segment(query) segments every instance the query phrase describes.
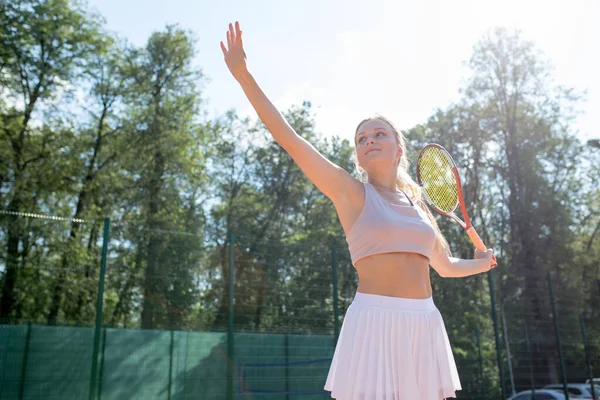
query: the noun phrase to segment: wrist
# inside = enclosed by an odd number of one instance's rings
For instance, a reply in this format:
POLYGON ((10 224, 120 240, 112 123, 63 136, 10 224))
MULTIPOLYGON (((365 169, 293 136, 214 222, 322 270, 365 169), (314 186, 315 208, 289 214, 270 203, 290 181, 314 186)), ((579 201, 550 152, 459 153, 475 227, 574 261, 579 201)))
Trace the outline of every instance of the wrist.
POLYGON ((479 268, 481 273, 487 272, 491 270, 491 260, 489 260, 484 258, 482 259, 477 260, 480 261, 480 268, 479 268))
POLYGON ((238 71, 234 74, 234 78, 238 81, 238 83, 242 85, 251 81, 252 80, 252 76, 248 70, 244 68, 243 70, 239 71, 238 71))

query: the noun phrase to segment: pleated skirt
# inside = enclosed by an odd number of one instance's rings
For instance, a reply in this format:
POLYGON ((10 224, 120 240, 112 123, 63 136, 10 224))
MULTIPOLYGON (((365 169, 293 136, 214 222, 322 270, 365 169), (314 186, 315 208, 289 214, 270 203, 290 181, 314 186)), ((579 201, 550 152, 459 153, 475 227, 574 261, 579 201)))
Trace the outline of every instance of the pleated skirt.
POLYGON ((455 362, 442 317, 432 298, 424 299, 401 298, 368 294, 357 292, 345 316, 324 389, 331 392, 331 397, 340 400, 438 400, 445 398, 456 397, 455 391, 462 390, 455 362))

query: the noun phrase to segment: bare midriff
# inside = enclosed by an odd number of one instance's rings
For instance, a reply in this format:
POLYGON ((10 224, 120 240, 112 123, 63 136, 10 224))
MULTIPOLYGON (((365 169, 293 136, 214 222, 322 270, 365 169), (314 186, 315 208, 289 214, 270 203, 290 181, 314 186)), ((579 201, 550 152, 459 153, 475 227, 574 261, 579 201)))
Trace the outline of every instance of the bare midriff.
POLYGON ((359 260, 355 264, 359 280, 357 291, 362 293, 405 298, 425 299, 431 297, 432 291, 430 280, 428 259, 421 254, 404 252, 397 252, 372 255, 359 260))

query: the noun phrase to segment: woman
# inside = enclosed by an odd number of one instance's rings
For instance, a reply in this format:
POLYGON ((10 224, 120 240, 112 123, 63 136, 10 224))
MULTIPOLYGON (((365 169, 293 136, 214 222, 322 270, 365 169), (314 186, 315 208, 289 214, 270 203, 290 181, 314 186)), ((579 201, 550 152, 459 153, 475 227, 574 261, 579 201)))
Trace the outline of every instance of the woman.
POLYGON ((454 396, 461 386, 442 317, 433 302, 429 273, 429 264, 443 277, 463 277, 491 270, 493 252, 476 252, 473 260, 456 259, 450 256, 447 243, 438 228, 433 217, 421 201, 420 189, 407 173, 408 163, 404 138, 391 122, 380 116, 363 120, 358 125, 355 136, 356 164, 365 177, 364 181, 355 178, 320 154, 312 145, 294 131, 266 96, 248 71, 240 27, 238 22, 227 31, 227 46, 220 42, 227 66, 272 136, 288 153, 312 182, 333 202, 346 236, 353 264, 358 274, 359 282, 356 295, 345 317, 325 386, 332 398, 364 400, 435 400, 454 396))

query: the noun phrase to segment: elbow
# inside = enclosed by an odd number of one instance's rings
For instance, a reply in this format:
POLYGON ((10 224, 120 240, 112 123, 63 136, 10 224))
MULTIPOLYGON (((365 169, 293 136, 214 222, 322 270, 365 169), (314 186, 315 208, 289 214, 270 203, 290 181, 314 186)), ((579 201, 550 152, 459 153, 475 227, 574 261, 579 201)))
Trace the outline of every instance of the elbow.
POLYGON ((454 268, 452 268, 452 263, 450 259, 446 259, 439 257, 435 257, 430 261, 432 261, 431 265, 433 269, 437 272, 440 277, 445 278, 449 278, 454 276, 454 268))
POLYGON ((449 278, 453 276, 451 272, 450 268, 444 267, 437 267, 439 268, 434 268, 440 277, 445 278, 449 278))
POLYGON ((277 135, 273 135, 276 140, 281 147, 294 159, 299 150, 302 144, 301 141, 296 133, 292 131, 293 132, 286 132, 285 134, 277 135))
POLYGON ((460 276, 460 271, 456 264, 458 260, 445 254, 434 254, 431 265, 442 278, 454 278, 460 276))

